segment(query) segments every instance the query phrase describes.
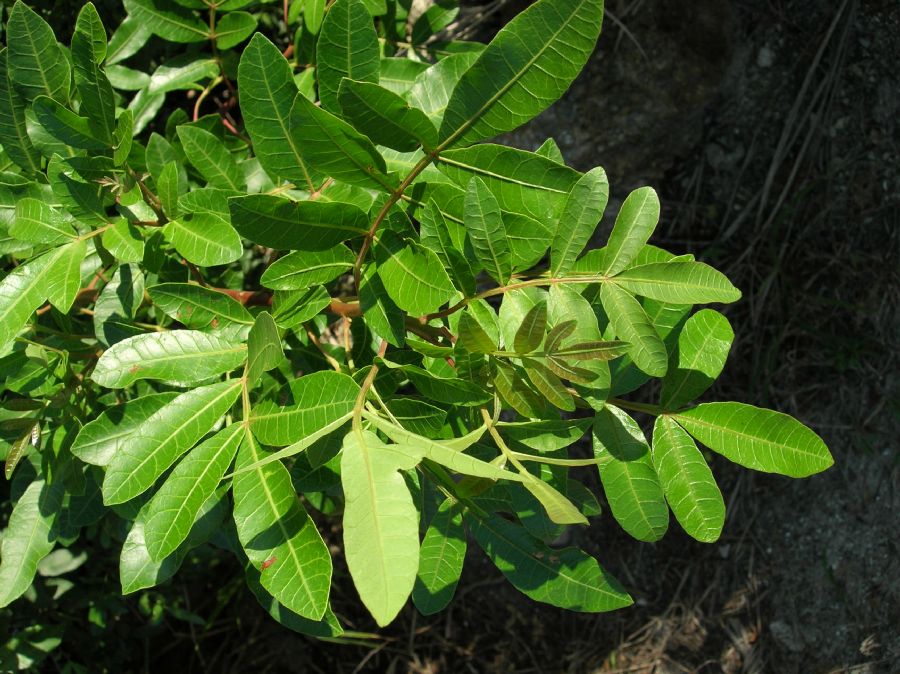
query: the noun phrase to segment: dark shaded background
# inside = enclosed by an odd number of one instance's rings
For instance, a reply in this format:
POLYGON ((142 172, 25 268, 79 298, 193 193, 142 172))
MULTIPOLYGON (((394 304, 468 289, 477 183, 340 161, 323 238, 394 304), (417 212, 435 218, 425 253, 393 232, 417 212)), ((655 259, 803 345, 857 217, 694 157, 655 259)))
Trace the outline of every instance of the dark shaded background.
MULTIPOLYGON (((210 620, 207 630, 165 619, 161 628, 144 628, 138 605, 115 618, 132 631, 107 648, 121 651, 130 671, 291 672, 654 672, 756 673, 900 672, 900 467, 898 463, 897 343, 900 242, 900 4, 896 0, 693 0, 611 0, 598 51, 563 101, 505 141, 530 150, 552 135, 576 168, 606 167, 612 187, 609 217, 630 189, 649 183, 658 189, 664 214, 653 242, 677 253, 691 252, 728 273, 745 297, 725 310, 738 335, 725 373, 708 398, 737 400, 780 409, 810 424, 830 445, 837 464, 825 474, 802 481, 751 473, 714 456, 712 464, 729 506, 725 534, 716 545, 698 544, 674 526, 662 542, 651 545, 630 540, 607 515, 576 536, 634 593, 636 606, 610 615, 580 615, 534 604, 513 590, 477 551, 472 552, 453 607, 427 620, 408 607, 380 639, 349 646, 317 642, 286 632, 269 620, 242 589, 238 568, 219 558, 208 558, 206 575, 186 569, 173 581, 194 612, 210 620)), ((375 629, 362 610, 340 563, 336 566, 335 610, 350 629, 375 629)), ((55 27, 71 26, 81 2, 43 2, 55 27)), ((526 3, 509 2, 479 26, 485 39, 526 3)), ((112 26, 118 2, 98 2, 112 26)), ((75 659, 88 645, 66 643, 61 647, 75 659)), ((115 549, 110 548, 110 583, 115 583, 115 549)), ((598 230, 598 246, 605 240, 611 220, 598 230)), ((600 493, 595 475, 585 469, 584 478, 600 493)))

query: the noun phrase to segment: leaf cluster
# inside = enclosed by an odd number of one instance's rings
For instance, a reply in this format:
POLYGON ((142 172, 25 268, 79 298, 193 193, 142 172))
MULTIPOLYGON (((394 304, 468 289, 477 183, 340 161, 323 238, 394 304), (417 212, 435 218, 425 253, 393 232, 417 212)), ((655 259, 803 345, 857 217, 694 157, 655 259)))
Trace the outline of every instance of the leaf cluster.
POLYGON ((47 554, 70 546, 104 521, 119 523, 121 592, 134 593, 166 582, 197 546, 211 545, 237 557, 260 604, 284 626, 311 635, 336 638, 344 631, 329 605, 334 560, 315 520, 340 518, 344 558, 361 601, 380 626, 391 622, 409 599, 426 615, 450 603, 472 541, 516 588, 534 600, 577 611, 606 612, 632 603, 624 586, 581 548, 556 544, 564 530, 601 516, 601 500, 584 484, 585 471, 597 471, 610 516, 639 541, 657 541, 666 533, 671 513, 689 536, 710 543, 722 534, 726 509, 703 448, 749 468, 801 478, 827 469, 833 460, 819 436, 787 415, 737 402, 697 402, 722 372, 734 335, 723 313, 701 305, 732 303, 742 295, 722 273, 689 255, 676 256, 649 243, 661 216, 653 188, 638 188, 623 201, 605 246, 585 252, 606 209, 610 186, 601 167, 583 173, 567 166, 552 139, 533 153, 487 141, 532 119, 562 95, 587 61, 601 30, 603 0, 539 0, 512 20, 488 45, 441 39, 458 8, 441 1, 416 18, 402 0, 305 0, 281 9, 247 0, 124 0, 127 17, 111 36, 90 2, 80 11, 70 46, 59 44, 48 23, 19 0, 9 14, 0 61, 0 251, 6 261, 0 287, 0 366, 6 475, 16 502, 0 547, 0 607, 25 594, 47 554), (140 69, 140 52, 151 36, 187 47, 149 72, 140 69), (296 26, 289 45, 277 26, 296 26))

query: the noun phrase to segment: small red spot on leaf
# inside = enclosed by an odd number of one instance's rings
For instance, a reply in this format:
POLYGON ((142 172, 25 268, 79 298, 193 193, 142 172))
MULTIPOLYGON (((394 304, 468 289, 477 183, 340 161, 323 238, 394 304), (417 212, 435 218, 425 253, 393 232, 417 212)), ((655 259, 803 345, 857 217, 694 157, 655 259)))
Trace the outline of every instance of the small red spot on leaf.
POLYGON ((276 560, 276 556, 272 556, 272 557, 264 561, 261 566, 261 571, 265 570, 274 564, 276 560))
POLYGON ((211 323, 211 327, 214 329, 218 328, 219 326, 219 322, 217 318, 213 318, 211 323))
POLYGON ((135 374, 140 369, 139 365, 135 364, 136 365, 131 366, 129 370, 130 374, 135 374))

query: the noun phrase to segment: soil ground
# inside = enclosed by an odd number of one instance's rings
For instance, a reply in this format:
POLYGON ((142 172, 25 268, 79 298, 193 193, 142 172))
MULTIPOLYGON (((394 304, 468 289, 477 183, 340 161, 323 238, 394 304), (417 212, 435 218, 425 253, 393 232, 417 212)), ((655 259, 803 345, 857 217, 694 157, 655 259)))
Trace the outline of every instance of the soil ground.
MULTIPOLYGON (((738 337, 724 376, 708 397, 750 402, 790 412, 817 430, 831 447, 837 464, 825 474, 801 481, 746 472, 720 459, 712 463, 730 508, 725 533, 716 545, 697 544, 674 527, 658 545, 630 541, 607 516, 578 536, 635 593, 636 607, 610 615, 582 616, 526 602, 477 554, 469 560, 453 609, 427 620, 408 611, 389 629, 386 640, 359 647, 312 646, 305 640, 266 630, 254 638, 261 655, 238 660, 268 665, 268 671, 445 672, 834 673, 900 672, 900 466, 898 448, 897 349, 900 254, 900 6, 896 1, 698 0, 688 4, 646 0, 611 0, 598 51, 563 101, 506 141, 531 150, 553 135, 569 162, 581 169, 604 165, 612 184, 611 215, 629 190, 646 183, 658 188, 665 210, 654 242, 678 253, 691 252, 723 269, 744 292, 744 300, 726 311, 738 337)), ((343 605, 353 622, 353 596, 343 605)))

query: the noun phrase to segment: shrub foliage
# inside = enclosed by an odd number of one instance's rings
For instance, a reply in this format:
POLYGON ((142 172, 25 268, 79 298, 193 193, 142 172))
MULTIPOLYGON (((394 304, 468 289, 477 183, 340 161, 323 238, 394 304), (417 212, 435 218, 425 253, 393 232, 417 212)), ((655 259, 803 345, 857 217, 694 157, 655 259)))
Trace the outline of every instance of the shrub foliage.
POLYGON ((605 247, 584 252, 607 206, 608 182, 602 167, 582 173, 567 166, 552 139, 533 152, 487 142, 536 116, 561 96, 585 64, 600 33, 603 0, 539 0, 514 18, 488 45, 442 39, 458 8, 440 1, 416 19, 402 0, 296 1, 282 7, 248 0, 124 0, 127 17, 110 37, 92 3, 82 7, 69 47, 58 43, 49 24, 19 0, 9 13, 0 60, 0 253, 5 259, 0 291, 0 361, 3 443, 12 509, 0 550, 0 607, 27 593, 41 564, 82 537, 119 532, 121 590, 130 594, 166 582, 197 546, 214 545, 238 557, 255 596, 276 621, 307 634, 338 637, 343 629, 329 607, 333 560, 319 527, 331 517, 342 521, 342 554, 360 599, 379 625, 389 624, 410 599, 426 615, 450 603, 470 544, 478 546, 514 586, 532 599, 577 611, 604 612, 631 604, 627 590, 584 550, 556 545, 565 528, 602 515, 597 497, 579 478, 597 470, 610 516, 637 540, 656 541, 666 533, 671 513, 688 535, 708 543, 721 536, 725 504, 700 445, 748 468, 803 478, 833 463, 821 439, 792 417, 739 402, 695 402, 722 372, 734 335, 726 317, 705 305, 735 302, 742 295, 724 275, 690 255, 676 256, 649 243, 661 211, 655 190, 643 186, 624 199, 605 247))

